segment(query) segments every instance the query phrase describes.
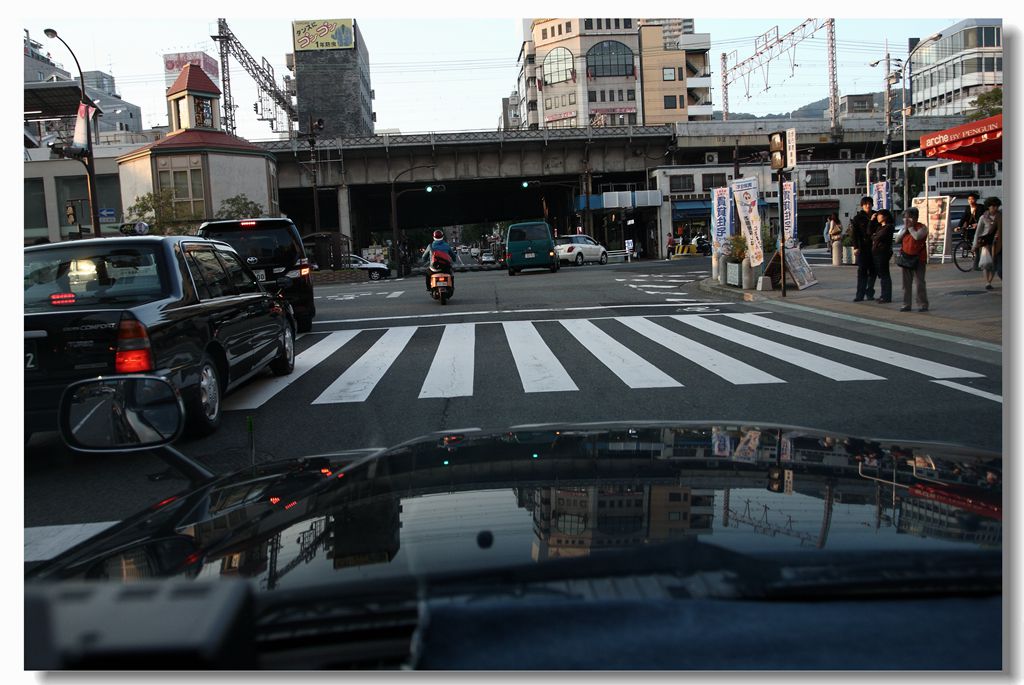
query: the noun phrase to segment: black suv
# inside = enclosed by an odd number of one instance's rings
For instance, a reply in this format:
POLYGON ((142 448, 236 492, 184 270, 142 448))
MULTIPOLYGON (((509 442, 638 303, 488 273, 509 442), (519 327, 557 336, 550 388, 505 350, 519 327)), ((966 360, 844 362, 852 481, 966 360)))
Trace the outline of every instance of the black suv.
MULTIPOLYGON (((201 435, 214 431, 221 421, 221 396, 269 366, 276 375, 290 374, 294 366, 294 321, 289 304, 279 293, 268 293, 228 244, 196 237, 142 237, 74 241, 24 248, 25 427, 26 441, 34 431, 56 431, 59 400, 68 383, 83 379, 116 374, 147 373, 167 377, 183 394, 191 433, 201 435)), ((269 286, 275 290, 288 284, 284 277, 269 286)))
POLYGON ((315 312, 311 267, 298 231, 293 222, 286 218, 251 219, 205 222, 200 226, 198 234, 203 237, 224 241, 231 245, 259 280, 272 280, 284 275, 293 280, 292 284, 283 292, 294 310, 298 332, 310 332, 315 312))

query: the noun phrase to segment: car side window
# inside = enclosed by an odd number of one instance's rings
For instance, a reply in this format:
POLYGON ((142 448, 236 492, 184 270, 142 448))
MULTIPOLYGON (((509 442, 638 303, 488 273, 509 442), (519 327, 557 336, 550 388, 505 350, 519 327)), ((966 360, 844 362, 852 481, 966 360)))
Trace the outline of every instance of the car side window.
POLYGON ((217 298, 235 295, 229 275, 214 253, 212 249, 199 249, 190 250, 188 254, 195 259, 199 273, 208 290, 209 298, 217 298))
POLYGON ((253 294, 261 292, 261 288, 253 275, 243 265, 237 255, 230 253, 221 251, 216 254, 224 264, 233 284, 240 294, 253 294))
POLYGON ((201 268, 192 251, 185 251, 184 258, 197 291, 197 294, 200 300, 206 300, 211 298, 210 291, 206 284, 201 268))

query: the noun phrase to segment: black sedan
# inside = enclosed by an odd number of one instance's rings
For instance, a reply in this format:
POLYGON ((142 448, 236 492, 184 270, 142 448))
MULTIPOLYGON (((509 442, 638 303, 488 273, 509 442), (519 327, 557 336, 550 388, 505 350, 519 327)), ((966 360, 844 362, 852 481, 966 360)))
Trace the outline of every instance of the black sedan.
MULTIPOLYGON (((31 247, 24 249, 25 440, 34 432, 57 430, 58 403, 65 386, 74 381, 91 377, 144 372, 167 377, 184 395, 189 430, 196 435, 212 433, 220 424, 222 396, 267 367, 281 376, 293 371, 295 323, 291 308, 281 295, 266 291, 229 244, 190 236, 161 237, 147 236, 76 241, 31 247)), ((283 287, 283 283, 268 284, 268 290, 283 287)))

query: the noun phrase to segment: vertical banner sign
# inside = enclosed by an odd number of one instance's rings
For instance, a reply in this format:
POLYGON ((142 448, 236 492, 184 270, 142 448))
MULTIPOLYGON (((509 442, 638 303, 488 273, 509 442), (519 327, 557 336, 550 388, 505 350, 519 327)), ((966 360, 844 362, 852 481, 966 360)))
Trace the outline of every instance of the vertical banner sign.
POLYGON ((919 209, 919 221, 923 218, 928 228, 927 251, 929 256, 939 256, 944 263, 944 258, 951 255, 951 243, 948 229, 950 202, 950 196, 927 197, 927 209, 925 205, 926 198, 912 198, 912 206, 919 209))
POLYGON ((783 184, 783 217, 784 233, 788 248, 789 241, 793 239, 797 233, 796 229, 797 221, 797 190, 795 181, 785 181, 783 184))
POLYGON ((712 427, 712 441, 713 455, 717 457, 729 457, 732 453, 732 441, 730 433, 726 429, 717 427, 712 427))
POLYGON ((73 140, 74 147, 84 149, 87 147, 87 117, 91 121, 96 110, 95 107, 89 106, 84 103, 80 103, 78 109, 73 140))
POLYGON ((730 202, 730 188, 713 188, 713 217, 714 233, 712 238, 714 251, 717 255, 726 240, 734 232, 733 219, 730 202))
POLYGON ((882 181, 872 184, 872 190, 873 208, 876 210, 886 209, 891 211, 890 192, 890 185, 889 181, 882 181))
POLYGON ((761 240, 761 220, 758 210, 758 181, 756 177, 735 180, 732 186, 741 225, 747 243, 750 266, 759 266, 763 261, 763 248, 761 240))
POLYGON ((795 169, 797 165, 797 144, 796 137, 797 133, 795 128, 786 129, 786 150, 787 154, 786 167, 788 169, 795 169))
POLYGON ((732 460, 737 462, 753 464, 756 462, 760 443, 761 431, 749 430, 743 435, 732 456, 732 460))

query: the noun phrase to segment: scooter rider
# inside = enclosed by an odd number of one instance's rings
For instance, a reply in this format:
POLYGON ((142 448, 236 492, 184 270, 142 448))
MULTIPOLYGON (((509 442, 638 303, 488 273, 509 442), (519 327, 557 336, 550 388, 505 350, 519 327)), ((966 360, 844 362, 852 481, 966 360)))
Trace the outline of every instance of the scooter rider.
POLYGON ((433 233, 434 240, 425 252, 427 258, 428 269, 425 275, 426 290, 430 291, 430 271, 429 267, 433 259, 433 253, 436 251, 446 254, 450 257, 450 261, 447 265, 447 272, 451 274, 451 268, 455 261, 456 255, 454 248, 444 240, 444 235, 442 230, 435 230, 433 233))

